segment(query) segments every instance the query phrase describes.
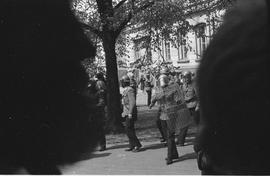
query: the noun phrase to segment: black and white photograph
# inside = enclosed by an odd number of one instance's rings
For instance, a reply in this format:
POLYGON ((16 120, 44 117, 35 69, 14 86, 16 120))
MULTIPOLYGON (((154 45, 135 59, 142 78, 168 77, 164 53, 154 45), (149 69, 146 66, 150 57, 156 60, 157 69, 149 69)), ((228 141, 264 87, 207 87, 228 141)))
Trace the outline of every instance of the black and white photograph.
POLYGON ((0 175, 270 175, 270 94, 270 0, 1 0, 0 7, 0 175))

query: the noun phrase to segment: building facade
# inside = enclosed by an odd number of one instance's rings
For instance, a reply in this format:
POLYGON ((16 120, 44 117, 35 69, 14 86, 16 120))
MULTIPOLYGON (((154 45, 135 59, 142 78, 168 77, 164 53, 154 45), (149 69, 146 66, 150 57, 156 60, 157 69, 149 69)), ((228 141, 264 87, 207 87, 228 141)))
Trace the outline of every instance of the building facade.
POLYGON ((146 45, 148 39, 150 40, 147 35, 140 38, 136 38, 137 34, 130 34, 132 40, 131 45, 128 49, 129 61, 130 63, 134 62, 139 59, 145 58, 149 58, 152 60, 153 66, 157 63, 171 63, 174 67, 178 67, 182 70, 188 70, 195 71, 200 63, 200 60, 204 52, 212 37, 220 23, 216 21, 222 21, 222 15, 224 14, 224 10, 207 15, 203 14, 192 17, 187 20, 192 29, 187 32, 184 36, 179 33, 177 43, 160 39, 159 49, 154 49, 146 45), (139 46, 144 44, 146 46, 139 46), (146 42, 141 42, 143 40, 146 42))

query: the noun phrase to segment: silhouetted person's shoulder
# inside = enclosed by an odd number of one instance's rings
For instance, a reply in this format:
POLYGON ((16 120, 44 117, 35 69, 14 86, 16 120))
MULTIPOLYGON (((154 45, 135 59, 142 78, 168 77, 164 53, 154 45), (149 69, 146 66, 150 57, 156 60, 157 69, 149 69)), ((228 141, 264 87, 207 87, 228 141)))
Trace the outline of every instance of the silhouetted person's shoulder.
POLYGON ((207 174, 219 173, 217 174, 270 174, 269 162, 270 154, 270 144, 265 140, 269 138, 269 129, 270 119, 269 113, 270 101, 269 90, 270 86, 269 61, 270 49, 269 44, 270 38, 269 25, 269 9, 266 8, 266 1, 262 0, 255 1, 249 0, 241 1, 225 15, 224 22, 217 32, 206 51, 201 61, 198 73, 198 86, 202 125, 196 149, 203 151, 214 171, 207 174))
POLYGON ((88 77, 80 63, 82 59, 95 56, 95 49, 84 35, 79 23, 70 9, 70 5, 68 0, 2 0, 0 7, 0 78, 1 82, 0 91, 0 138, 1 142, 0 149, 0 173, 6 174, 14 172, 16 168, 25 167, 31 174, 57 174, 60 172, 55 165, 75 162, 79 157, 82 152, 90 151, 95 147, 98 129, 88 121, 90 114, 86 99, 82 94, 87 86, 88 77))

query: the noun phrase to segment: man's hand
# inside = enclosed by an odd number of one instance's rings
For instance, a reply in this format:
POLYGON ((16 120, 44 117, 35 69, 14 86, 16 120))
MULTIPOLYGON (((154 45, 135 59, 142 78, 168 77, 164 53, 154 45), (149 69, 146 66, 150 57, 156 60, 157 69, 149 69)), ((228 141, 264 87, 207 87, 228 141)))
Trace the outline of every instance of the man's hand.
POLYGON ((128 114, 128 118, 131 119, 132 119, 132 114, 128 114))

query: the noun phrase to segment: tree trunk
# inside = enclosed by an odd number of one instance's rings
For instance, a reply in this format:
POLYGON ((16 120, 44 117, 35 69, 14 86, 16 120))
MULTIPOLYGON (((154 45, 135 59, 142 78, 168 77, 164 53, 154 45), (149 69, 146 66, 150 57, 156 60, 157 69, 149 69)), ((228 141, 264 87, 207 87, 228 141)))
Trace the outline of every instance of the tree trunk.
POLYGON ((121 122, 121 104, 118 75, 117 62, 115 49, 116 37, 111 33, 113 32, 105 32, 104 30, 102 41, 103 39, 103 45, 105 53, 107 78, 107 106, 108 114, 107 129, 112 132, 114 133, 118 133, 123 132, 124 128, 121 122))

